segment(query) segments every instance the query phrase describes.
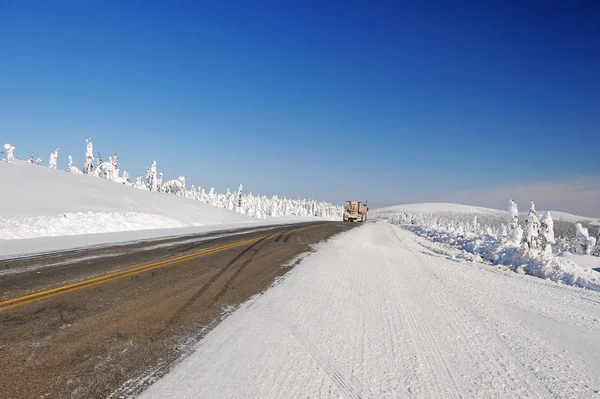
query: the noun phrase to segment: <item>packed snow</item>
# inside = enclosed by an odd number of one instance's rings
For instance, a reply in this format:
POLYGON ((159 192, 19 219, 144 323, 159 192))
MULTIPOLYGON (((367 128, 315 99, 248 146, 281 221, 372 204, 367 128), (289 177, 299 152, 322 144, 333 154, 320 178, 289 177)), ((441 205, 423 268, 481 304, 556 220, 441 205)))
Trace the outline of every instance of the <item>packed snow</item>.
POLYGON ((400 398, 480 397, 491 398, 566 397, 598 397, 600 387, 600 293, 581 289, 488 266, 476 261, 451 259, 442 253, 446 247, 415 235, 401 227, 385 223, 369 223, 331 239, 302 261, 278 284, 241 307, 207 335, 192 353, 140 396, 145 399, 170 397, 243 398, 319 397, 324 398, 400 398))

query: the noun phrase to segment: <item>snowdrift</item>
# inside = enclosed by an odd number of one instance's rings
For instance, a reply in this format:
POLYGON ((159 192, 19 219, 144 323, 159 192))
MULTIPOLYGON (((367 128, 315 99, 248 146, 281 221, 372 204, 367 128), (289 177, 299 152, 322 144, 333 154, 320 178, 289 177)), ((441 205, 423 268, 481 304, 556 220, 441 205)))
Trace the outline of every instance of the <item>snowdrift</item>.
MULTIPOLYGON (((594 236, 598 234, 597 229, 598 219, 588 218, 561 212, 551 211, 551 215, 557 217, 553 224, 558 240, 551 239, 552 245, 545 250, 543 246, 530 248, 525 243, 521 243, 522 237, 513 242, 511 237, 506 237, 509 216, 508 212, 494 209, 455 204, 435 203, 425 203, 393 206, 373 210, 371 217, 401 225, 416 234, 440 245, 437 252, 452 259, 482 262, 514 271, 574 286, 600 291, 600 257, 587 255, 574 255, 568 252, 580 253, 574 250, 578 239, 576 235, 577 228, 582 229, 577 223, 586 223, 594 236)), ((521 225, 526 218, 520 212, 517 225, 521 225)), ((588 238, 593 247, 595 240, 588 238)))
POLYGON ((76 175, 24 162, 9 163, 0 161, 0 179, 3 188, 0 198, 0 239, 6 240, 41 237, 113 232, 148 229, 169 228, 253 222, 255 218, 212 206, 201 202, 170 194, 138 190, 128 186, 88 175, 76 175))

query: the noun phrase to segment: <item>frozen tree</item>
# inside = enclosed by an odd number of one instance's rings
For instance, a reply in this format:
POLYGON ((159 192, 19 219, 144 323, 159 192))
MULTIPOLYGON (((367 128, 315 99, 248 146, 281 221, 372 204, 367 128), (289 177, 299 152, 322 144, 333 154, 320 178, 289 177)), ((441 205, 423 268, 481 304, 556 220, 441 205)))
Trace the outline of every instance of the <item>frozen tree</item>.
POLYGON ((111 180, 118 180, 119 178, 119 163, 118 159, 117 154, 114 154, 112 158, 113 159, 109 158, 113 166, 112 171, 113 169, 113 174, 111 180))
POLYGON ((536 212, 534 202, 532 201, 528 216, 526 221, 525 236, 525 242, 530 249, 536 251, 539 249, 540 245, 539 240, 539 236, 540 222, 536 212))
POLYGON ((94 175, 101 178, 109 180, 113 180, 114 172, 114 168, 113 164, 109 161, 103 162, 97 167, 93 174, 94 175))
POLYGON ((14 150, 16 149, 15 147, 7 143, 5 145, 4 143, 4 148, 6 151, 6 161, 9 162, 15 162, 14 150))
POLYGON ((156 165, 156 161, 153 161, 151 165, 147 170, 146 175, 146 186, 149 191, 159 191, 158 181, 157 174, 156 165))
POLYGON ((34 153, 32 152, 30 152, 30 155, 28 161, 29 163, 33 163, 35 162, 34 159, 34 153))
POLYGON ((539 233, 541 240, 541 247, 544 252, 550 254, 552 253, 552 244, 555 244, 556 242, 554 235, 554 223, 550 211, 546 211, 540 219, 540 224, 539 233))
POLYGON ((42 161, 41 158, 38 157, 35 161, 36 165, 40 165, 42 161))
POLYGON ((58 153, 59 149, 56 149, 55 152, 51 153, 49 159, 49 168, 54 169, 58 168, 57 167, 57 161, 58 153))
POLYGON ((132 185, 131 184, 129 180, 129 173, 126 171, 124 171, 121 177, 117 177, 114 181, 120 183, 128 185, 132 185))
POLYGON ((90 138, 86 139, 86 152, 85 156, 86 158, 84 169, 84 173, 87 174, 92 174, 94 170, 94 164, 93 147, 92 140, 93 139, 90 138))
POLYGON ((519 226, 518 207, 516 203, 511 199, 509 202, 509 220, 508 222, 509 230, 511 230, 519 226))
POLYGON ((270 211, 269 213, 271 217, 275 217, 279 216, 279 201, 277 197, 277 195, 276 195, 272 198, 271 202, 270 211))
POLYGON ((157 189, 158 191, 162 191, 163 181, 163 174, 162 172, 158 174, 157 181, 157 189))
POLYGON ((497 233, 497 237, 501 242, 505 242, 507 239, 507 234, 508 234, 507 230, 507 226, 503 223, 502 223, 499 228, 497 233))
POLYGON ((584 227, 579 223, 576 223, 575 227, 576 229, 576 235, 574 239, 573 246, 574 253, 579 254, 590 254, 596 242, 594 238, 589 236, 588 229, 584 227))
POLYGON ((516 203, 511 199, 509 203, 509 229, 508 233, 507 242, 509 245, 517 247, 520 246, 523 238, 523 229, 519 226, 518 212, 518 208, 516 203))
POLYGON ((175 180, 170 180, 164 183, 162 187, 163 192, 177 195, 182 196, 186 196, 185 181, 185 177, 180 177, 175 180))
POLYGON ((76 175, 82 174, 81 170, 80 170, 75 166, 73 164, 72 157, 70 154, 68 157, 68 167, 67 171, 72 174, 78 174, 76 175))
POLYGON ((240 184, 236 195, 234 211, 242 213, 242 198, 243 186, 244 185, 240 184))
POLYGON ((144 190, 148 190, 147 185, 142 182, 142 178, 143 177, 139 176, 136 178, 136 182, 134 183, 134 187, 138 189, 144 190))
POLYGON ((98 150, 97 154, 96 163, 96 168, 99 168, 100 166, 103 162, 100 152, 98 150))
POLYGON ((600 227, 598 230, 598 236, 595 247, 592 249, 591 254, 595 256, 600 257, 600 227))
POLYGON ((263 215, 261 209, 261 199, 259 195, 256 199, 254 210, 254 216, 257 218, 262 219, 263 217, 263 215))

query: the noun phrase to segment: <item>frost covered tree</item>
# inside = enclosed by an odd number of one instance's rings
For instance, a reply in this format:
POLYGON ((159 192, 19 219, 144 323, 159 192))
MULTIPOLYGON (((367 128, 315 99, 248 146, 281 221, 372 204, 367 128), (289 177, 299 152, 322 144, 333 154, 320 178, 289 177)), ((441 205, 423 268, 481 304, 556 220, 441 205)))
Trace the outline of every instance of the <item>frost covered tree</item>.
POLYGON ((185 181, 185 177, 182 176, 175 180, 170 180, 164 183, 161 190, 166 193, 173 194, 181 196, 186 196, 185 181))
POLYGON ((145 183, 143 183, 141 175, 136 178, 136 182, 134 184, 134 188, 140 189, 143 190, 148 190, 148 189, 145 183))
POLYGON ((595 238, 589 236, 588 229, 584 227, 579 223, 576 223, 575 227, 576 229, 576 235, 573 242, 573 252, 580 255, 590 254, 596 242, 595 238))
POLYGON ((15 162, 14 150, 16 149, 15 147, 10 144, 7 143, 3 145, 6 152, 6 161, 9 162, 15 162))
POLYGON ((68 173, 80 175, 78 174, 82 174, 81 170, 80 170, 75 166, 73 164, 72 157, 70 154, 68 157, 68 167, 67 169, 68 173))
POLYGON ((85 155, 86 159, 84 169, 84 173, 87 174, 92 174, 94 171, 94 162, 93 147, 92 140, 93 139, 90 138, 86 139, 86 153, 85 155))
POLYGON ((239 212, 237 213, 242 213, 242 199, 243 185, 241 184, 240 183, 236 196, 234 211, 239 212))
POLYGON ((147 170, 146 177, 146 186, 149 191, 158 191, 158 181, 157 176, 156 161, 153 161, 151 165, 147 170))
POLYGON ((96 163, 96 168, 99 168, 100 166, 103 162, 100 152, 98 150, 97 154, 96 163))
POLYGON ((59 149, 58 148, 54 151, 56 152, 51 153, 49 159, 49 168, 53 169, 57 169, 57 163, 58 153, 59 149))
POLYGON ((497 232, 497 237, 499 241, 504 242, 507 240, 507 234, 508 234, 507 230, 507 226, 503 223, 502 223, 499 228, 497 232))
POLYGON ((40 165, 42 161, 41 158, 38 157, 35 161, 36 165, 40 165))
POLYGON ((592 249, 591 254, 591 255, 595 256, 600 257, 600 227, 598 230, 598 238, 597 238, 595 247, 592 249))
POLYGON ((163 174, 162 172, 158 174, 157 181, 157 190, 160 191, 164 191, 162 190, 163 182, 163 174))
POLYGON ((509 203, 509 229, 508 233, 507 242, 509 245, 517 247, 520 246, 523 239, 523 229, 519 226, 518 209, 517 204, 511 199, 509 203))
POLYGON ((30 152, 30 155, 28 161, 29 163, 33 163, 35 162, 34 159, 34 153, 32 152, 30 152))
POLYGON ((526 243, 530 250, 537 251, 540 247, 539 236, 540 222, 536 212, 535 207, 534 201, 532 201, 528 216, 526 220, 525 236, 524 238, 526 243))
POLYGON ((539 233, 541 240, 541 248, 545 253, 552 254, 552 244, 555 244, 556 242, 554 235, 554 225, 552 217, 550 211, 546 211, 540 219, 540 224, 539 233))

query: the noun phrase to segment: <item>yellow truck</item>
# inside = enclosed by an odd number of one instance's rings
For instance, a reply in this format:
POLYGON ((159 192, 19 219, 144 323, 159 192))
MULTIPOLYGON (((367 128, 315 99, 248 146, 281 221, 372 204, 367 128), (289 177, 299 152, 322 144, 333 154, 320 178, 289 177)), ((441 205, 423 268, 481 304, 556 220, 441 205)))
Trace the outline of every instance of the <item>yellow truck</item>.
POLYGON ((360 201, 352 200, 347 200, 344 208, 343 221, 345 222, 349 221, 366 222, 367 218, 367 213, 368 209, 367 204, 367 200, 364 204, 360 201))

